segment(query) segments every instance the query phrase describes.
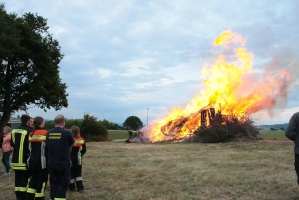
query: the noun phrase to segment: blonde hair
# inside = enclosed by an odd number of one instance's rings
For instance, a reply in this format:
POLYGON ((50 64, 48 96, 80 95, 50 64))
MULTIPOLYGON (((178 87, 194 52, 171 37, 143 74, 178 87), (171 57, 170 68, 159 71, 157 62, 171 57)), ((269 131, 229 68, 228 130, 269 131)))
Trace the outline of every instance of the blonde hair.
POLYGON ((5 134, 12 131, 12 130, 9 126, 5 126, 3 129, 4 134, 5 134))

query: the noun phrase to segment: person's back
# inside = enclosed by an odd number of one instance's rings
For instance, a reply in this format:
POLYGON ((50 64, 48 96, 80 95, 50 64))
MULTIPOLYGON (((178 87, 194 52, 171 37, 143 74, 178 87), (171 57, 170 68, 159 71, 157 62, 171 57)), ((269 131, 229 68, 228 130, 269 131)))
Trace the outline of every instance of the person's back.
POLYGON ((32 130, 30 127, 24 124, 21 125, 21 126, 16 129, 13 129, 12 133, 11 142, 11 146, 15 147, 12 155, 12 161, 11 168, 15 170, 26 170, 26 163, 29 156, 28 141, 28 132, 29 134, 32 130))
POLYGON ((70 181, 70 172, 71 168, 70 157, 70 147, 76 145, 72 135, 70 131, 64 129, 65 123, 65 119, 63 115, 57 115, 54 120, 55 124, 55 128, 52 129, 47 132, 46 142, 47 146, 48 160, 48 169, 50 176, 50 184, 51 188, 50 195, 50 199, 59 198, 65 199, 68 188, 70 181))
POLYGON ((79 193, 84 191, 84 188, 82 176, 82 158, 83 156, 86 152, 86 145, 85 141, 81 136, 79 127, 75 126, 72 126, 71 128, 71 132, 74 137, 75 141, 75 145, 71 150, 71 160, 72 164, 71 171, 71 179, 69 189, 72 191, 74 191, 76 187, 79 193))
POLYGON ((47 184, 48 176, 47 166, 46 159, 46 136, 47 132, 44 128, 44 123, 45 123, 43 118, 39 116, 34 118, 34 131, 30 133, 28 138, 29 144, 30 155, 27 161, 27 167, 30 171, 31 175, 29 182, 26 196, 26 200, 35 200, 39 199, 44 200, 44 192, 47 184))
POLYGON ((15 192, 17 199, 25 199, 27 188, 28 179, 30 175, 30 173, 27 169, 26 163, 29 156, 28 141, 28 136, 30 132, 32 132, 30 117, 29 115, 22 115, 21 120, 22 123, 20 127, 12 130, 11 143, 11 145, 14 149, 12 155, 11 167, 15 172, 15 192))
POLYGON ((71 142, 70 137, 71 135, 70 131, 64 129, 60 127, 56 127, 48 131, 47 135, 47 139, 48 159, 48 165, 54 166, 52 165, 69 164, 70 164, 70 150, 71 142))

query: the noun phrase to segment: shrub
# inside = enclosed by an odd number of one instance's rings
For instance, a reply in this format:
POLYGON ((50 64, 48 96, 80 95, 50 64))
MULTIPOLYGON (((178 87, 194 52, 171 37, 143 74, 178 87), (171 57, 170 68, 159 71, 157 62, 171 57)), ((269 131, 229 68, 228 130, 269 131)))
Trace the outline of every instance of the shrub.
POLYGON ((99 122, 98 123, 97 118, 88 114, 84 114, 84 118, 81 124, 81 128, 80 126, 81 132, 81 136, 87 141, 107 141, 108 136, 108 132, 106 128, 99 122))

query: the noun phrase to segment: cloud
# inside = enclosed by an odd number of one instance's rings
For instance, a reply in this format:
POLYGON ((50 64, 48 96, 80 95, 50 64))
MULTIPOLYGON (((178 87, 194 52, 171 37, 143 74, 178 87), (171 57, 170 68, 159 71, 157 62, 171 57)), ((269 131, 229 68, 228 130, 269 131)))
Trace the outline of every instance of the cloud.
MULTIPOLYGON (((181 0, 163 1, 156 0, 150 1, 136 1, 132 0, 116 1, 99 1, 93 0, 79 1, 61 0, 45 1, 29 0, 25 2, 20 0, 5 0, 6 11, 22 13, 29 12, 36 13, 48 19, 49 31, 61 46, 61 51, 65 55, 60 65, 60 74, 62 81, 68 85, 69 101, 69 107, 61 110, 69 118, 82 117, 85 111, 101 119, 105 118, 117 122, 123 122, 127 116, 132 115, 141 116, 142 120, 146 121, 146 108, 150 109, 150 120, 163 115, 177 105, 183 107, 203 88, 200 77, 201 70, 204 63, 213 63, 216 57, 217 49, 213 49, 211 45, 216 36, 224 30, 230 30, 247 38, 246 48, 254 54, 254 61, 253 74, 260 76, 269 68, 274 72, 283 68, 287 69, 292 76, 288 91, 287 110, 295 107, 299 99, 296 94, 299 85, 297 79, 298 75, 299 29, 296 25, 299 19, 297 12, 299 3, 295 1, 266 0, 261 2, 229 0, 224 3, 220 0, 210 1, 181 0)), ((53 118, 57 112, 51 110, 45 114, 41 111, 48 118, 53 118)))

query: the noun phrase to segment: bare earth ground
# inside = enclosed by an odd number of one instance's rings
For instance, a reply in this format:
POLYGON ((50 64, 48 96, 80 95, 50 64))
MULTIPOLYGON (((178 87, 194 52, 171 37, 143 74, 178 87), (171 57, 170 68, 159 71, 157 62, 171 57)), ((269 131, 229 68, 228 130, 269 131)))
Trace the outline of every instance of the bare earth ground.
MULTIPOLYGON (((296 176, 293 164, 293 145, 292 141, 264 140, 252 142, 240 142, 217 144, 189 143, 171 143, 149 144, 127 143, 123 140, 111 142, 95 142, 87 143, 87 152, 83 159, 83 179, 86 190, 84 194, 69 191, 66 198, 70 200, 104 199, 127 200, 140 199, 164 200, 189 199, 257 199, 292 200, 299 199, 299 188, 296 182, 296 176)), ((1 199, 14 200, 14 172, 10 175, 0 177, 0 183, 1 199)), ((46 192, 46 199, 49 199, 49 183, 46 192)), ((0 171, 4 170, 4 166, 0 165, 0 171)))

